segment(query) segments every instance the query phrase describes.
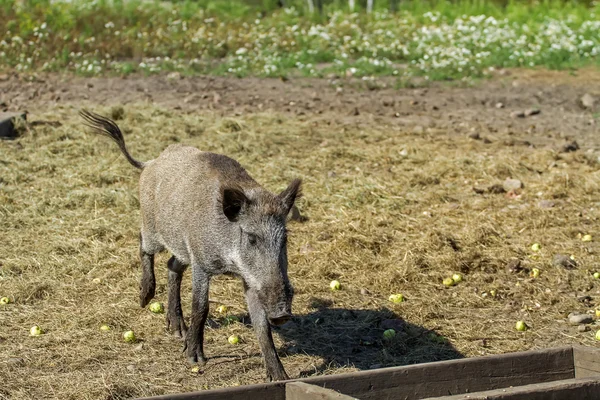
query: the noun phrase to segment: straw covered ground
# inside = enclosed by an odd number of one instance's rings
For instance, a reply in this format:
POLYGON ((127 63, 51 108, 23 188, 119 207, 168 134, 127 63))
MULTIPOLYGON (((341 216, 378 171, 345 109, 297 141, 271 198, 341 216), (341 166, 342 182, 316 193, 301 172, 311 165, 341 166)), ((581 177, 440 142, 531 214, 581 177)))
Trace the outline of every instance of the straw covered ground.
MULTIPOLYGON (((296 290, 293 320, 274 333, 285 369, 294 377, 509 352, 574 343, 596 346, 594 327, 584 333, 564 320, 571 311, 594 313, 600 286, 592 275, 598 268, 598 211, 600 200, 598 109, 581 107, 580 98, 586 93, 599 98, 598 72, 582 70, 579 74, 509 71, 475 87, 436 85, 414 89, 393 89, 383 81, 276 80, 215 78, 143 77, 86 79, 45 75, 32 80, 9 75, 0 80, 0 103, 5 110, 27 110, 29 123, 18 140, 0 142, 0 294, 11 300, 0 308, 0 398, 118 399, 262 382, 265 377, 258 346, 247 320, 240 282, 220 277, 210 286, 211 312, 205 347, 210 362, 194 374, 181 352, 182 343, 165 333, 164 317, 138 307, 138 172, 128 165, 110 140, 84 130, 76 111, 82 106, 117 119, 133 155, 142 160, 154 158, 169 144, 179 142, 237 158, 267 189, 280 190, 294 177, 303 177, 305 194, 298 207, 307 220, 290 222, 290 278, 296 290), (572 256, 578 265, 570 269, 552 262, 557 254, 572 256), (521 181, 524 187, 506 193, 502 187, 508 177, 521 181), (463 274, 463 281, 447 289, 441 281, 454 273, 463 274), (241 322, 229 321, 215 310, 224 304, 241 322), (121 334, 132 328, 140 340, 135 344, 124 343, 121 334), (407 299, 399 305, 388 302, 388 296, 400 292, 407 299), (383 340, 383 330, 392 327, 398 332, 392 341, 383 340), (31 326, 38 325, 46 332, 37 338, 28 336, 31 326), (514 113, 536 108, 541 113, 518 118, 514 113), (241 344, 231 346, 226 339, 233 333, 241 336, 241 344), (328 283, 339 279, 343 289, 332 293, 328 283), (524 320, 530 329, 517 333, 515 321, 524 320), (538 278, 529 277, 533 267, 541 270, 538 278), (107 333, 98 328, 105 323, 113 329, 107 333), (580 240, 589 233, 592 242, 580 240), (530 249, 539 242, 541 251, 530 249)), ((166 253, 157 258, 157 300, 166 303, 166 253)), ((185 316, 189 316, 191 296, 188 270, 182 292, 185 316)))

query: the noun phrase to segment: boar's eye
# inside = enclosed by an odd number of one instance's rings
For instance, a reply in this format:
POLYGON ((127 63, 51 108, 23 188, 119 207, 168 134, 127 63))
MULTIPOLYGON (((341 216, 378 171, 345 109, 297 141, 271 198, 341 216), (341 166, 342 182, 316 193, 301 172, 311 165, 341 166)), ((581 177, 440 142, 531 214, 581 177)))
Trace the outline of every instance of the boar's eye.
POLYGON ((257 241, 257 236, 251 233, 249 233, 248 236, 249 243, 252 245, 256 245, 257 241))

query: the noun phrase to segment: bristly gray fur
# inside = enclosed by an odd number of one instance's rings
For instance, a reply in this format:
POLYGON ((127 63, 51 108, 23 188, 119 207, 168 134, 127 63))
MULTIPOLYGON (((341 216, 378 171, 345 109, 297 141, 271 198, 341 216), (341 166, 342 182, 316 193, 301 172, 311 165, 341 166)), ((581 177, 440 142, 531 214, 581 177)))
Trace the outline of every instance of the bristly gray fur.
POLYGON ((195 148, 179 145, 168 146, 156 159, 144 162, 134 159, 127 150, 122 132, 114 122, 107 118, 84 110, 80 114, 91 128, 115 141, 131 165, 141 170, 139 188, 141 215, 140 254, 142 269, 140 284, 140 305, 144 308, 155 295, 154 254, 167 249, 173 256, 168 263, 168 275, 169 299, 166 325, 185 340, 185 350, 191 362, 204 363, 203 340, 204 325, 208 314, 208 290, 211 277, 220 274, 228 274, 240 277, 243 281, 249 312, 264 358, 268 377, 274 381, 288 378, 276 352, 272 338, 270 324, 280 324, 290 319, 293 290, 287 275, 287 243, 286 218, 301 192, 301 180, 295 179, 280 194, 274 194, 261 187, 238 162, 226 156, 202 151, 195 148), (180 287, 183 274, 188 265, 192 266, 192 308, 190 328, 185 325, 180 302, 180 287))

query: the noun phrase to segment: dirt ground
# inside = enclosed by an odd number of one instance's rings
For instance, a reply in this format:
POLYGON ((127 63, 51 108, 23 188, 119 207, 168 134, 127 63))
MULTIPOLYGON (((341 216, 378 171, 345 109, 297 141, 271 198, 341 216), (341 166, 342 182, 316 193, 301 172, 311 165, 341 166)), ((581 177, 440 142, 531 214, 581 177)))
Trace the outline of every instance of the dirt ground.
MULTIPOLYGON (((268 189, 281 191, 294 176, 303 178, 305 195, 298 207, 307 220, 290 222, 290 278, 295 288, 294 320, 274 331, 282 361, 291 378, 548 347, 576 343, 595 346, 596 321, 581 329, 566 322, 569 312, 593 313, 600 297, 600 282, 591 275, 600 268, 598 255, 600 186, 600 71, 586 70, 575 72, 499 71, 494 78, 473 85, 437 84, 415 88, 396 88, 393 81, 337 78, 277 80, 166 76, 115 78, 87 78, 53 75, 26 77, 0 73, 0 111, 27 111, 29 123, 18 140, 0 142, 0 295, 12 300, 0 309, 0 398, 121 399, 261 382, 265 377, 258 346, 246 316, 240 281, 218 277, 211 286, 211 314, 204 346, 210 361, 195 374, 187 364, 179 341, 165 332, 164 318, 138 306, 138 225, 137 175, 112 143, 83 129, 77 111, 82 107, 114 117, 122 128, 132 153, 141 160, 153 158, 170 143, 180 142, 236 158, 268 189), (454 273, 462 273, 464 281, 447 289, 441 281, 454 273), (241 321, 233 323, 215 311, 222 303, 241 321), (130 328, 136 332, 138 343, 124 343, 120 335, 130 328), (522 188, 504 190, 506 178, 521 180, 522 188), (382 340, 383 330, 392 327, 399 333, 392 341, 382 340), (581 98, 587 93, 597 100, 591 108, 582 107, 581 98), (393 305, 387 297, 402 292, 407 301, 393 305), (332 279, 340 280, 343 290, 332 292, 328 287, 332 279), (515 331, 516 320, 524 320, 530 328, 525 332, 515 331), (46 332, 37 338, 28 336, 33 324, 46 332), (555 260, 557 255, 573 256, 576 265, 555 260), (226 343, 232 333, 242 337, 239 346, 226 343), (539 278, 530 277, 533 267, 540 270, 539 278), (100 332, 102 323, 112 326, 109 332, 100 332), (540 252, 531 250, 533 242, 541 245, 540 252), (593 241, 581 241, 589 233, 593 241)), ((157 257, 157 301, 166 302, 166 262, 168 253, 157 257)), ((182 293, 185 316, 189 316, 191 296, 188 271, 182 293)))

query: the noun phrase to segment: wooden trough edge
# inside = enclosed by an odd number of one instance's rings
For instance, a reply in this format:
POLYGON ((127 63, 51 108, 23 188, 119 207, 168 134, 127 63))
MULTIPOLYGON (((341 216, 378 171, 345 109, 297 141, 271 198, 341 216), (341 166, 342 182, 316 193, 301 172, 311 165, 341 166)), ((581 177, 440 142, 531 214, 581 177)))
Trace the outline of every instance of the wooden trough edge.
MULTIPOLYGON (((347 397, 337 397, 340 400, 354 397, 363 400, 375 400, 391 398, 421 399, 479 392, 528 385, 593 377, 600 380, 600 349, 580 346, 566 346, 562 347, 426 363, 364 371, 283 381, 177 394, 170 394, 146 398, 139 400, 254 400, 286 400, 286 385, 296 382, 312 385, 342 393, 347 397)), ((335 399, 336 397, 303 397, 307 399, 335 399)), ((292 391, 298 388, 292 387, 292 391)))
POLYGON ((545 400, 550 398, 553 400, 594 400, 600 398, 600 377, 589 377, 587 378, 578 378, 533 384, 515 387, 504 388, 465 394, 437 397, 431 397, 423 400, 545 400))

